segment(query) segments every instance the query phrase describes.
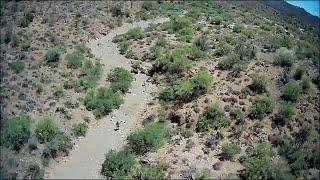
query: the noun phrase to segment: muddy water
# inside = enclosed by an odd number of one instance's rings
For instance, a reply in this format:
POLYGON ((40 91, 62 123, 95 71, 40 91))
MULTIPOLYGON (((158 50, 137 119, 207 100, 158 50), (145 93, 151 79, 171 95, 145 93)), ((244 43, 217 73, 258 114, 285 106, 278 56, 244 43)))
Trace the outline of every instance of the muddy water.
MULTIPOLYGON (((124 100, 124 104, 117 110, 102 119, 95 125, 89 129, 86 137, 76 143, 75 147, 67 158, 56 165, 52 165, 48 171, 47 178, 58 179, 97 179, 103 178, 100 174, 101 165, 103 162, 106 152, 112 149, 120 149, 125 143, 126 138, 128 134, 138 128, 142 118, 141 117, 147 105, 152 99, 151 93, 153 88, 152 84, 147 83, 148 76, 141 74, 137 74, 131 88, 130 92, 125 95, 124 100), (121 122, 119 131, 114 131, 115 125, 117 121, 121 122)), ((164 18, 160 18, 152 21, 142 21, 130 24, 127 23, 113 30, 108 34, 100 39, 91 41, 89 45, 94 55, 99 58, 104 65, 105 70, 108 71, 115 67, 123 67, 130 70, 130 60, 119 54, 116 43, 112 43, 112 39, 115 35, 124 33, 133 27, 138 26, 145 28, 151 23, 161 23, 169 19, 164 18)))

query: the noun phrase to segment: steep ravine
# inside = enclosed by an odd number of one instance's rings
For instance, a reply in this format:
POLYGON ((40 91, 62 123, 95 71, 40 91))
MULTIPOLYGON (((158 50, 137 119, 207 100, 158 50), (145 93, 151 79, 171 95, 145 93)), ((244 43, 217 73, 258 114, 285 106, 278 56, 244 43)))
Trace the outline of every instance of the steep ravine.
MULTIPOLYGON (((115 110, 107 116, 101 119, 88 130, 86 137, 78 141, 68 157, 66 157, 58 163, 50 166, 47 171, 46 177, 52 179, 94 179, 103 178, 100 174, 100 169, 104 159, 106 152, 112 149, 120 149, 125 143, 126 138, 130 132, 134 131, 140 124, 142 118, 141 116, 147 107, 147 105, 152 99, 151 93, 154 86, 148 82, 147 83, 148 76, 144 74, 137 74, 130 90, 124 97, 124 103, 119 109, 115 110), (117 121, 121 122, 119 131, 114 131, 115 125, 117 121)), ((105 36, 97 40, 94 40, 89 43, 89 47, 90 47, 94 56, 101 59, 101 63, 104 64, 104 71, 110 71, 112 68, 119 67, 130 69, 130 60, 119 54, 117 45, 111 41, 115 35, 124 33, 133 27, 138 26, 145 28, 151 23, 161 23, 169 19, 164 18, 160 18, 150 21, 142 21, 130 24, 126 23, 122 26, 114 29, 105 36)))

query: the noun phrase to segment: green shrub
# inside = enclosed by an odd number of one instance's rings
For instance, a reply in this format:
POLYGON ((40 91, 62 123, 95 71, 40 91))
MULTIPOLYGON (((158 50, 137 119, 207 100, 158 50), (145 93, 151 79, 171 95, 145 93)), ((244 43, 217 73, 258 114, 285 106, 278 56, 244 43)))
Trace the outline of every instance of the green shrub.
POLYGON ((212 18, 210 23, 212 24, 219 25, 222 23, 223 19, 219 16, 216 16, 212 18))
POLYGON ((244 165, 245 169, 241 170, 240 175, 241 178, 246 179, 291 179, 294 177, 290 174, 289 170, 284 163, 281 163, 281 161, 276 162, 278 163, 273 162, 271 158, 272 154, 271 147, 268 143, 264 143, 262 144, 258 144, 253 153, 247 157, 246 157, 244 161, 244 165))
POLYGON ((306 58, 311 59, 309 58, 314 58, 315 60, 319 59, 319 54, 320 54, 318 50, 317 46, 313 45, 308 42, 304 40, 300 40, 297 44, 296 53, 297 58, 303 60, 306 58))
POLYGON ((177 97, 181 100, 187 102, 193 99, 194 97, 194 84, 189 80, 183 80, 183 81, 179 83, 179 85, 175 87, 175 96, 177 97))
POLYGON ((127 43, 120 43, 118 46, 120 54, 123 55, 126 53, 129 48, 129 44, 127 43))
POLYGON ((165 171, 167 168, 163 166, 159 165, 153 165, 143 164, 139 170, 138 168, 138 170, 134 177, 135 179, 148 180, 156 180, 165 179, 165 171))
POLYGON ((82 66, 82 62, 84 61, 84 57, 82 53, 79 51, 73 51, 75 52, 66 55, 67 65, 68 68, 76 69, 82 66))
POLYGON ((296 69, 295 73, 295 77, 297 80, 301 79, 304 74, 306 73, 306 69, 304 67, 300 66, 299 65, 296 69))
POLYGON ((61 52, 60 49, 56 48, 52 48, 54 49, 50 49, 46 52, 45 59, 47 63, 59 62, 58 61, 60 60, 60 56, 61 52))
POLYGON ((273 98, 272 97, 262 96, 261 96, 256 99, 251 108, 251 113, 249 115, 250 118, 253 119, 262 119, 267 115, 273 112, 273 111, 275 107, 275 102, 273 98))
POLYGON ((234 156, 240 153, 241 150, 239 146, 233 143, 227 143, 229 144, 224 144, 222 148, 223 153, 222 154, 223 158, 227 160, 233 160, 234 156))
POLYGON ((168 134, 168 129, 165 124, 164 124, 156 122, 155 123, 151 123, 145 126, 145 128, 132 133, 128 136, 129 146, 133 149, 136 154, 144 154, 149 151, 154 150, 162 146, 163 145, 168 134))
POLYGON ((105 159, 102 165, 101 172, 101 174, 107 177, 117 179, 121 178, 122 179, 127 179, 133 168, 136 163, 135 156, 128 149, 124 149, 117 152, 113 150, 110 151, 106 154, 105 159))
POLYGON ((40 142, 48 142, 55 138, 58 133, 59 128, 58 127, 54 122, 51 117, 43 117, 45 118, 40 119, 36 125, 34 132, 35 135, 40 142))
POLYGON ((166 102, 170 101, 175 99, 175 94, 173 88, 169 86, 169 87, 166 88, 159 93, 159 99, 160 99, 166 102))
POLYGON ((1 143, 5 145, 7 147, 9 147, 15 150, 20 150, 21 146, 26 142, 30 135, 30 123, 28 119, 26 117, 22 116, 18 116, 7 120, 1 129, 1 143))
POLYGON ((245 30, 245 28, 243 24, 236 23, 233 28, 233 31, 237 33, 239 33, 245 30))
POLYGON ((73 131, 74 131, 76 136, 85 136, 88 129, 89 128, 87 124, 85 123, 77 123, 79 124, 74 124, 73 127, 73 131))
POLYGON ((282 91, 282 98, 287 101, 289 101, 296 102, 299 98, 301 94, 301 89, 300 85, 296 82, 295 81, 291 81, 285 85, 282 91))
POLYGON ((207 107, 203 115, 197 123, 196 127, 196 131, 199 132, 206 132, 210 130, 212 128, 219 129, 227 126, 230 125, 230 120, 225 118, 225 116, 224 112, 217 103, 210 103, 207 107))
POLYGON ((82 69, 81 70, 81 75, 82 85, 86 88, 91 88, 96 87, 97 83, 97 82, 100 78, 102 70, 102 67, 100 63, 98 62, 97 61, 94 65, 91 60, 86 60, 83 65, 82 69))
POLYGON ((202 94, 206 92, 211 87, 212 83, 212 78, 211 74, 210 74, 206 71, 200 70, 202 71, 197 72, 191 79, 191 81, 193 84, 193 88, 196 94, 202 94))
POLYGON ((231 53, 232 49, 232 48, 229 44, 222 42, 220 42, 215 52, 216 55, 219 56, 227 55, 227 54, 231 53))
POLYGON ((122 6, 120 3, 116 3, 118 4, 113 5, 110 10, 113 17, 122 17, 124 14, 122 6))
POLYGON ((123 92, 124 93, 128 91, 131 86, 131 84, 133 80, 133 75, 127 70, 123 68, 117 67, 108 75, 108 79, 111 83, 111 89, 116 92, 119 91, 123 92))
POLYGON ((109 113, 114 109, 118 108, 123 102, 122 98, 118 93, 113 91, 114 90, 103 88, 105 87, 101 87, 97 89, 92 89, 87 92, 85 96, 84 103, 84 104, 88 110, 95 110, 94 114, 98 117, 104 116, 105 115, 109 113))
POLYGON ((30 12, 26 12, 28 13, 24 13, 24 15, 20 20, 20 26, 23 28, 30 26, 28 25, 33 21, 34 15, 30 12))
POLYGON ((274 64, 277 65, 278 65, 282 67, 291 67, 293 64, 295 60, 294 54, 290 51, 284 48, 280 48, 276 56, 275 55, 274 64))
POLYGON ((204 170, 195 174, 195 179, 198 180, 207 180, 211 179, 212 173, 211 175, 211 171, 206 169, 207 170, 204 170))
POLYGON ((157 2, 147 1, 145 1, 144 3, 143 1, 142 8, 147 11, 156 10, 158 9, 158 5, 157 2))
POLYGON ((25 174, 23 179, 44 179, 44 170, 41 169, 38 164, 34 163, 33 163, 28 166, 26 174, 25 174))
POLYGON ((143 36, 142 29, 139 27, 135 27, 131 29, 126 33, 126 38, 129 39, 135 39, 133 40, 141 39, 143 36))
POLYGON ((239 61, 239 59, 237 55, 233 53, 229 54, 228 55, 223 57, 218 63, 218 68, 222 70, 229 70, 233 68, 234 64, 238 61, 239 61))
POLYGON ((303 76, 301 83, 301 87, 303 91, 304 92, 308 92, 310 90, 311 86, 311 84, 309 83, 311 83, 310 79, 306 76, 303 76))
POLYGON ((191 26, 192 23, 189 18, 176 16, 172 16, 170 17, 172 30, 175 32, 182 30, 184 28, 192 27, 191 26))
POLYGON ((126 40, 125 34, 119 34, 121 35, 117 35, 113 37, 112 42, 116 43, 120 42, 124 42, 122 41, 126 40))
POLYGON ((253 92, 254 91, 258 93, 264 93, 268 91, 267 88, 268 84, 268 80, 266 76, 264 75, 258 74, 254 74, 251 76, 253 81, 251 85, 250 84, 250 88, 253 92))
POLYGON ((253 30, 254 29, 249 28, 245 28, 242 32, 244 35, 251 39, 252 39, 256 36, 253 35, 255 34, 253 30))
POLYGON ((42 156, 46 159, 51 158, 49 157, 56 158, 58 155, 58 153, 63 153, 66 155, 68 155, 70 150, 72 149, 73 145, 70 138, 66 135, 65 134, 60 132, 61 133, 57 133, 54 138, 47 142, 44 149, 43 148, 43 152, 42 156))
POLYGON ((295 104, 293 104, 289 102, 282 102, 281 105, 280 112, 277 114, 276 115, 275 120, 276 124, 283 126, 290 120, 291 120, 292 116, 294 116, 296 111, 296 109, 294 105, 295 104))
POLYGON ((6 44, 10 42, 11 42, 11 41, 13 37, 13 31, 12 26, 9 25, 5 27, 5 34, 4 39, 3 39, 6 44))
POLYGON ((157 41, 156 42, 156 46, 164 47, 167 43, 167 40, 163 37, 159 37, 157 41))
POLYGON ((204 37, 201 37, 197 38, 194 42, 195 46, 199 48, 201 51, 205 51, 206 50, 208 45, 207 46, 206 39, 204 37))
POLYGON ((9 65, 9 67, 13 73, 18 74, 23 71, 25 67, 24 63, 18 60, 16 61, 11 62, 7 65, 9 65))

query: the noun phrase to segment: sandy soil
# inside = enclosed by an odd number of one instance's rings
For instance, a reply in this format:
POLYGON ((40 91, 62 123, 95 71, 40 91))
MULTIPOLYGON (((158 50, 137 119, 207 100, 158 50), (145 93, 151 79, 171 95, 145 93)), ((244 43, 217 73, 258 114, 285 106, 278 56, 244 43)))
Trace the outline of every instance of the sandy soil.
MULTIPOLYGON (((152 94, 154 87, 152 84, 147 82, 148 76, 141 74, 137 74, 131 88, 130 92, 125 95, 124 99, 124 103, 120 108, 104 118, 90 128, 86 137, 78 141, 75 146, 70 155, 58 163, 54 163, 48 168, 46 177, 50 179, 66 179, 70 178, 75 179, 92 179, 103 178, 100 174, 100 169, 104 159, 105 153, 112 149, 118 149, 124 145, 128 134, 138 128, 139 128, 142 117, 148 110, 147 105, 152 99, 152 94), (114 131, 116 121, 120 122, 120 131, 114 131)), ((150 21, 142 21, 130 24, 127 23, 122 26, 115 29, 101 39, 94 40, 89 43, 89 46, 96 57, 101 59, 101 63, 104 64, 105 71, 109 71, 113 68, 118 67, 123 67, 130 70, 130 60, 119 54, 116 43, 112 43, 112 39, 115 35, 124 33, 133 27, 138 26, 145 28, 151 23, 161 23, 169 19, 164 18, 160 18, 150 21)))

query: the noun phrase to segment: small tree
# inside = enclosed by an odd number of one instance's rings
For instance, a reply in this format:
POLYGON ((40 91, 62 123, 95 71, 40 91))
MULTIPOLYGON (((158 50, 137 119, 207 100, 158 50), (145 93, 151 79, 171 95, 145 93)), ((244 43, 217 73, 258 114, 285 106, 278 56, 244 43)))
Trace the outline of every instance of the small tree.
POLYGON ((30 123, 28 119, 26 117, 22 116, 18 116, 7 120, 5 123, 2 128, 1 135, 1 143, 8 147, 10 147, 15 150, 20 150, 21 147, 26 141, 29 138, 30 134, 30 123))
POLYGON ((34 130, 35 135, 41 143, 42 142, 46 142, 50 141, 55 138, 55 137, 58 133, 58 127, 54 122, 51 117, 45 117, 41 119, 40 119, 38 123, 36 124, 35 131, 34 130))
POLYGON ((117 152, 113 150, 112 150, 107 153, 104 161, 102 165, 101 174, 107 177, 112 178, 119 179, 119 178, 123 179, 124 178, 126 179, 131 172, 135 164, 136 164, 135 157, 130 150, 126 149, 124 149, 117 152))
POLYGON ((168 134, 168 130, 165 124, 164 124, 156 122, 155 123, 151 123, 149 124, 143 129, 130 134, 128 137, 129 144, 136 154, 143 154, 147 152, 158 148, 162 146, 163 145, 168 134))

